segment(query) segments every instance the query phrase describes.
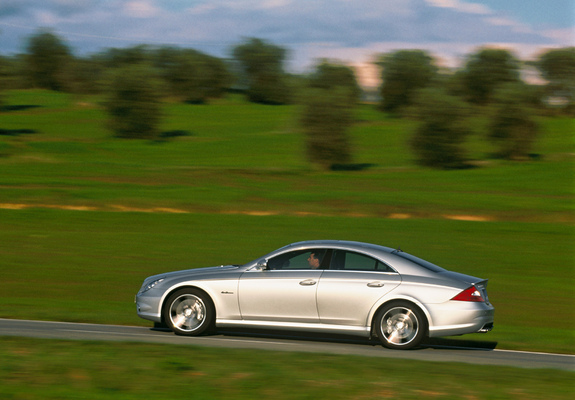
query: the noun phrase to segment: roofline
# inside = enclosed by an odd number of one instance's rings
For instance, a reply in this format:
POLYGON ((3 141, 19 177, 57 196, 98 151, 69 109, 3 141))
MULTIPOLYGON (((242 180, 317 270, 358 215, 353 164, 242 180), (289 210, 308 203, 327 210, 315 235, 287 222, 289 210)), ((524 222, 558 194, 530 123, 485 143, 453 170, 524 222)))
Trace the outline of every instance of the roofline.
POLYGON ((364 247, 369 249, 373 249, 382 251, 391 252, 395 251, 392 248, 376 244, 369 243, 356 241, 340 240, 309 240, 307 241, 303 241, 297 242, 284 246, 284 248, 306 246, 331 246, 335 247, 344 246, 349 246, 364 247))

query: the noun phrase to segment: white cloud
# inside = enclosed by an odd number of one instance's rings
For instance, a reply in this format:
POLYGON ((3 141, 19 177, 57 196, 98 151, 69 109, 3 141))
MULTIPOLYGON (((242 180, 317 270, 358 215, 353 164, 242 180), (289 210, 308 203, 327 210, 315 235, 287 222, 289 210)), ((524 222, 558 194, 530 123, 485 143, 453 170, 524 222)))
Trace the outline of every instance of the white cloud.
POLYGON ((285 7, 291 5, 292 1, 290 0, 265 0, 264 2, 263 0, 261 7, 265 9, 266 8, 274 8, 285 7))
POLYGON ((492 14, 493 12, 486 6, 482 4, 475 3, 471 3, 458 0, 426 0, 426 2, 434 6, 442 8, 450 8, 462 12, 476 14, 492 14))
POLYGON ((500 17, 492 16, 494 17, 489 17, 484 20, 488 23, 493 26, 508 27, 513 31, 519 33, 523 33, 530 34, 535 31, 526 25, 514 20, 510 19, 506 17, 500 17))
POLYGON ((142 18, 150 18, 159 15, 159 10, 154 4, 151 0, 132 0, 125 3, 123 9, 127 16, 131 17, 142 18))
POLYGON ((569 27, 571 28, 559 29, 553 29, 542 32, 542 35, 552 40, 558 44, 558 47, 562 47, 575 46, 575 27, 569 27))

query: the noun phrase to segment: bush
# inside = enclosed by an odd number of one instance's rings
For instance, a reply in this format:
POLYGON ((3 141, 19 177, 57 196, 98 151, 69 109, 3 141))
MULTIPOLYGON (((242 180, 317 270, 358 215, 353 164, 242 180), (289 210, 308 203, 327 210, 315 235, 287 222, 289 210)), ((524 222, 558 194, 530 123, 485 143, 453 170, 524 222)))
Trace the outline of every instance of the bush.
POLYGON ((519 160, 528 158, 530 152, 538 132, 538 128, 531 116, 532 110, 527 106, 526 97, 529 94, 524 85, 519 84, 510 84, 504 86, 497 90, 494 97, 495 101, 494 111, 490 123, 489 137, 499 148, 497 155, 506 159, 519 160))
POLYGON ((153 139, 158 137, 160 133, 158 127, 161 117, 160 86, 150 68, 145 65, 129 65, 116 70, 111 80, 109 90, 109 98, 106 105, 109 116, 108 126, 114 133, 118 137, 124 138, 153 139))
POLYGON ((410 144, 417 157, 420 164, 435 168, 453 169, 467 167, 465 155, 462 144, 469 131, 464 122, 469 112, 467 104, 458 98, 447 94, 441 89, 425 89, 418 93, 415 107, 411 112, 421 123, 416 130, 410 144))
POLYGON ((350 145, 347 130, 352 120, 352 107, 349 102, 349 92, 339 87, 338 89, 319 89, 311 90, 306 98, 300 122, 305 133, 307 156, 309 160, 325 169, 329 169, 336 164, 347 164, 351 158, 350 145))

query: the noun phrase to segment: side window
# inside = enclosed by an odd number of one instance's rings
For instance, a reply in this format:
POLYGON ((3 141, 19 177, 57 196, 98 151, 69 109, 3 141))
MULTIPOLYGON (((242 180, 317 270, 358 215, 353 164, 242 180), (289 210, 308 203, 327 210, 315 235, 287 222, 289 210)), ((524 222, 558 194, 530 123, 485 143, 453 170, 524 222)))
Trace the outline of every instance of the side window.
POLYGON ((269 270, 290 270, 313 269, 324 269, 326 264, 329 265, 328 257, 326 257, 327 251, 324 249, 314 249, 310 250, 301 250, 282 254, 267 261, 269 270))
POLYGON ((358 253, 339 250, 335 250, 333 255, 331 267, 333 269, 353 270, 360 271, 394 272, 393 270, 383 263, 371 257, 358 253))

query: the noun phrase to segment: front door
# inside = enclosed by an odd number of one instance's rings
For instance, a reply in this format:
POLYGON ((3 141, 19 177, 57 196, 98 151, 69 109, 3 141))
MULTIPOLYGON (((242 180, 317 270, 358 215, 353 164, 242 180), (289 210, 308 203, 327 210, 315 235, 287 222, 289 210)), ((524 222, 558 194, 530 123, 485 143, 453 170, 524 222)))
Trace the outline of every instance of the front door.
POLYGON ((323 272, 319 267, 323 253, 319 250, 305 250, 285 253, 268 260, 268 270, 255 269, 246 272, 240 277, 238 294, 241 315, 243 320, 258 321, 271 321, 301 323, 318 323, 319 319, 316 301, 316 294, 320 278, 323 272))

